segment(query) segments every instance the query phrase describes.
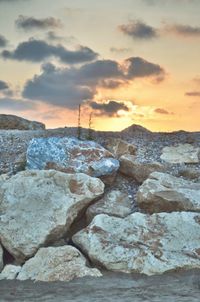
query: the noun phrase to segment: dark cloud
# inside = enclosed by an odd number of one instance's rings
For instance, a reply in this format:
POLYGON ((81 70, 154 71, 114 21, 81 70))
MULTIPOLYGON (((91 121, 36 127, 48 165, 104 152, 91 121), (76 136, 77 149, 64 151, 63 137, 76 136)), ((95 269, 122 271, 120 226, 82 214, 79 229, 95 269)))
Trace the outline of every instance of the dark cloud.
POLYGON ((8 43, 8 41, 4 36, 0 34, 0 47, 6 47, 8 43))
POLYGON ((173 24, 175 25, 166 25, 164 28, 165 32, 170 33, 181 36, 186 37, 200 37, 200 27, 196 26, 196 27, 194 26, 178 24, 173 24))
POLYGON ((159 81, 164 79, 165 73, 164 69, 159 65, 157 64, 151 63, 139 57, 131 57, 125 61, 127 70, 127 78, 131 79, 143 77, 155 76, 158 77, 159 81))
POLYGON ((54 28, 58 28, 62 27, 62 24, 60 20, 53 17, 50 17, 42 19, 38 19, 34 17, 29 17, 21 15, 20 15, 16 21, 15 22, 16 26, 19 28, 21 28, 27 31, 29 30, 36 29, 43 29, 54 28))
POLYGON ((158 35, 157 30, 151 26, 148 25, 140 21, 132 21, 128 24, 121 25, 118 27, 121 32, 133 38, 140 39, 149 39, 156 38, 158 35))
POLYGON ((1 54, 4 59, 11 59, 20 61, 41 62, 50 57, 56 57, 60 59, 64 63, 73 64, 85 62, 94 60, 98 55, 94 51, 87 47, 81 46, 76 50, 72 51, 67 49, 61 45, 53 46, 42 40, 29 39, 28 41, 20 43, 14 51, 4 50, 1 54))
POLYGON ((173 114, 173 113, 166 110, 162 108, 156 108, 154 111, 155 113, 168 115, 173 114))
POLYGON ((35 108, 36 106, 36 104, 30 101, 26 101, 19 99, 8 98, 4 97, 5 98, 0 98, 0 111, 1 109, 5 110, 22 111, 31 110, 35 108))
POLYGON ((193 91, 189 92, 186 92, 185 94, 186 96, 195 97, 199 97, 200 95, 200 91, 193 91))
POLYGON ((100 114, 101 115, 112 116, 116 116, 118 111, 121 110, 127 111, 128 113, 129 109, 128 106, 127 106, 122 102, 111 101, 104 103, 100 103, 93 101, 89 103, 89 106, 94 110, 98 110, 100 114))
POLYGON ((9 87, 7 83, 3 81, 0 80, 0 91, 3 90, 10 88, 9 87))
POLYGON ((25 98, 37 101, 42 101, 56 106, 65 107, 72 109, 76 109, 79 104, 94 98, 97 92, 98 87, 102 87, 110 89, 114 89, 121 85, 128 84, 130 80, 133 80, 138 77, 164 77, 164 70, 158 65, 146 61, 140 58, 129 58, 120 65, 118 62, 110 60, 100 60, 75 67, 57 68, 53 65, 49 63, 42 66, 42 71, 40 75, 36 75, 30 80, 26 84, 24 88, 23 95, 25 98))

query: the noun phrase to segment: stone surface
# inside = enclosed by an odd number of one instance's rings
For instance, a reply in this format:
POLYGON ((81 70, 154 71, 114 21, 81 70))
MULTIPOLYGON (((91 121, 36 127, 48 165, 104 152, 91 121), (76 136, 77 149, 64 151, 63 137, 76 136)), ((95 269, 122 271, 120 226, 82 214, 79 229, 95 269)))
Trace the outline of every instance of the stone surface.
POLYGON ((81 141, 75 138, 65 137, 66 138, 53 137, 48 138, 36 138, 31 141, 28 148, 27 153, 27 165, 28 169, 54 169, 69 173, 79 172, 87 174, 94 177, 98 177, 110 175, 117 172, 119 168, 119 164, 118 160, 114 159, 112 154, 100 145, 92 141, 81 141))
POLYGON ((133 178, 139 183, 141 183, 148 178, 151 173, 156 171, 160 171, 160 172, 165 170, 164 166, 159 163, 156 162, 152 163, 146 163, 138 162, 133 155, 125 155, 120 157, 120 172, 128 176, 133 178))
POLYGON ((189 167, 183 167, 185 168, 181 168, 178 172, 178 176, 181 176, 187 179, 192 180, 200 180, 200 169, 197 169, 199 170, 189 167))
POLYGON ((77 246, 81 248, 89 257, 93 263, 97 263, 109 270, 130 273, 142 273, 147 275, 160 274, 168 271, 177 270, 185 270, 189 269, 200 268, 200 214, 188 212, 183 212, 163 213, 148 215, 136 212, 123 219, 109 216, 104 214, 96 216, 88 227, 73 236, 73 240, 77 246))
POLYGON ((164 147, 162 151, 161 159, 164 161, 174 164, 183 163, 199 163, 199 160, 200 148, 194 147, 193 145, 189 144, 179 144, 178 146, 164 147))
POLYGON ((10 265, 6 265, 0 275, 0 280, 12 280, 16 279, 17 276, 21 269, 21 266, 10 265))
POLYGON ((3 250, 1 246, 1 243, 0 246, 0 273, 3 268, 3 250))
POLYGON ((49 242, 59 241, 66 233, 75 219, 90 203, 94 199, 102 195, 104 191, 104 184, 97 178, 93 178, 85 174, 67 174, 53 170, 47 171, 27 171, 21 172, 4 182, 0 189, 0 240, 2 244, 16 260, 20 263, 34 255, 39 247, 46 245, 49 242))
POLYGON ((137 148, 132 144, 130 144, 127 142, 118 138, 109 138, 106 143, 105 145, 106 149, 108 149, 115 157, 119 158, 121 156, 126 154, 133 155, 136 153, 137 148))
POLYGON ((100 277, 102 275, 99 270, 94 268, 90 268, 86 266, 86 260, 80 252, 75 248, 71 246, 65 246, 61 247, 53 247, 43 248, 39 249, 35 256, 26 262, 22 268, 17 278, 19 280, 25 280, 29 279, 37 281, 44 281, 48 282, 55 281, 69 281, 78 278, 86 276, 100 277))
POLYGON ((137 194, 137 202, 140 208, 150 213, 159 212, 184 211, 193 211, 200 212, 200 183, 195 183, 176 177, 166 173, 153 172, 150 176, 140 187, 137 194))
POLYGON ((131 200, 127 194, 123 193, 118 190, 113 190, 105 194, 103 198, 94 204, 89 207, 86 212, 87 220, 90 223, 95 216, 99 214, 107 214, 111 216, 122 217, 122 218, 127 216, 132 213, 132 209, 131 200))
POLYGON ((0 129, 7 130, 17 129, 20 130, 43 130, 45 129, 45 125, 42 123, 34 121, 30 121, 20 117, 13 115, 0 114, 0 129))

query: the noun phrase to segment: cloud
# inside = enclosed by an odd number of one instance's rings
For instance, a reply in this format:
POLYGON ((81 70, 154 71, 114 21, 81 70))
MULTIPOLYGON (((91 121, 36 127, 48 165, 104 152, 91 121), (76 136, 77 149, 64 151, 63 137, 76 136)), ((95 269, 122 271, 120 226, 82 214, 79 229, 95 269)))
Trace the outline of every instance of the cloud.
POLYGON ((200 91, 192 91, 190 92, 186 92, 185 94, 186 96, 195 97, 200 97, 200 91))
POLYGON ((166 110, 162 108, 156 108, 154 111, 155 113, 168 115, 173 114, 173 113, 166 110))
POLYGON ((171 33, 179 36, 186 37, 193 37, 200 38, 200 27, 196 26, 197 27, 193 26, 180 24, 174 24, 172 25, 167 25, 164 27, 164 31, 167 33, 171 33))
POLYGON ((0 34, 0 47, 6 47, 8 43, 8 41, 4 36, 0 34))
POLYGON ((121 48, 111 47, 110 50, 111 52, 116 53, 126 53, 131 51, 131 48, 121 48))
POLYGON ((8 84, 5 82, 0 80, 0 91, 3 90, 5 90, 9 88, 8 84))
POLYGON ((157 30, 151 26, 148 25, 140 21, 132 21, 128 24, 124 24, 119 26, 118 29, 124 34, 136 39, 143 39, 147 40, 149 39, 156 38, 158 35, 157 30))
POLYGON ((116 61, 110 60, 98 60, 94 62, 87 63, 81 66, 76 66, 57 68, 52 64, 49 63, 42 66, 41 74, 35 76, 26 82, 23 92, 23 97, 36 101, 41 101, 55 106, 64 107, 71 109, 76 109, 79 104, 94 99, 98 91, 98 88, 103 87, 109 89, 115 89, 121 85, 127 85, 130 81, 140 77, 164 77, 164 70, 158 65, 146 61, 141 58, 129 58, 120 64, 116 61))
POLYGON ((151 63, 139 57, 131 57, 126 60, 125 63, 127 71, 127 78, 131 79, 143 77, 155 76, 158 77, 159 80, 163 80, 165 76, 165 71, 161 66, 157 64, 151 63))
POLYGON ((9 59, 21 61, 41 62, 48 58, 52 57, 56 57, 60 59, 63 63, 72 64, 80 63, 84 62, 91 61, 97 58, 98 54, 94 52, 94 51, 87 47, 81 46, 76 50, 72 51, 67 49, 61 45, 54 46, 42 40, 30 39, 30 40, 20 43, 15 50, 11 51, 5 50, 0 55, 5 59, 9 59))
POLYGON ((20 15, 16 21, 15 22, 16 26, 19 28, 21 28, 27 31, 29 30, 36 29, 40 29, 57 28, 61 28, 62 26, 62 24, 60 20, 53 17, 50 17, 42 19, 38 19, 34 17, 29 17, 21 15, 20 15))
POLYGON ((120 110, 127 111, 128 113, 129 109, 128 106, 124 103, 122 102, 110 101, 102 103, 97 102, 93 101, 89 103, 89 106, 94 110, 95 110, 99 111, 98 115, 104 115, 112 117, 117 115, 118 111, 120 110))
POLYGON ((3 97, 5 98, 0 98, 0 111, 1 109, 6 110, 21 111, 25 111, 35 109, 36 105, 35 103, 28 101, 27 101, 20 99, 7 98, 3 97))

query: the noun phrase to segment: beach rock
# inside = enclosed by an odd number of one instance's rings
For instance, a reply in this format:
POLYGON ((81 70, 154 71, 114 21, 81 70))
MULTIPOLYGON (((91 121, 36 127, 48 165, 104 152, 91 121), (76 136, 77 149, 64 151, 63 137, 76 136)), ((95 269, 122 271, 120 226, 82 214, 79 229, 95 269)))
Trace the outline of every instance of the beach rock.
POLYGON ((71 246, 63 246, 61 247, 56 247, 40 248, 34 257, 30 259, 25 263, 20 272, 17 278, 19 280, 25 280, 29 279, 37 281, 43 281, 47 282, 58 281, 69 281, 78 278, 88 276, 97 277, 101 277, 102 275, 98 269, 94 268, 90 268, 86 266, 86 260, 80 252, 75 248, 71 246))
POLYGON ((3 268, 3 264, 4 266, 3 261, 3 250, 1 246, 1 243, 0 246, 0 273, 3 268))
POLYGON ((165 173, 153 172, 149 177, 140 187, 137 194, 137 202, 140 208, 150 213, 159 212, 185 211, 191 211, 200 212, 200 183, 196 183, 180 178, 175 177, 169 174, 165 173))
POLYGON ((136 152, 137 148, 132 144, 130 144, 127 142, 118 138, 109 138, 106 143, 105 145, 106 149, 108 149, 114 156, 118 158, 123 155, 125 154, 134 155, 136 152))
POLYGON ((28 147, 27 154, 27 169, 55 169, 63 172, 70 173, 84 173, 94 177, 100 177, 109 176, 115 174, 119 168, 119 164, 118 160, 114 159, 112 154, 100 145, 92 141, 81 141, 75 138, 67 137, 62 138, 56 137, 52 137, 48 138, 38 138, 32 139, 28 147))
POLYGON ((159 171, 161 172, 165 170, 165 167, 159 163, 157 162, 150 163, 146 163, 138 162, 135 158, 134 156, 128 155, 124 155, 120 157, 120 172, 126 175, 135 179, 138 183, 142 183, 143 181, 147 179, 152 172, 159 171))
POLYGON ((190 164, 195 163, 199 163, 199 160, 200 148, 194 147, 193 145, 189 144, 179 144, 178 146, 164 147, 162 151, 161 159, 169 163, 176 164, 186 163, 190 164))
POLYGON ((112 217, 104 214, 96 216, 88 227, 73 236, 73 241, 84 253, 88 255, 92 262, 100 265, 108 270, 129 273, 142 273, 148 275, 161 274, 168 271, 172 271, 194 269, 200 268, 200 214, 188 212, 161 213, 157 214, 149 215, 136 212, 125 218, 112 217))
POLYGON ((16 279, 17 276, 21 269, 21 266, 10 265, 6 265, 0 275, 0 280, 12 280, 16 279))
POLYGON ((67 232, 74 221, 89 204, 94 199, 102 195, 104 191, 104 184, 97 178, 93 178, 84 174, 67 174, 53 170, 47 171, 27 171, 21 172, 4 182, 0 189, 0 240, 9 253, 20 263, 33 256, 40 247, 52 242, 60 240, 67 232))
POLYGON ((17 129, 18 130, 43 130, 45 129, 45 125, 42 123, 34 121, 30 121, 26 119, 13 115, 0 114, 0 129, 7 130, 17 129))
POLYGON ((111 216, 122 217, 122 218, 127 216, 132 213, 132 209, 131 200, 128 195, 118 190, 113 190, 105 194, 103 198, 94 204, 89 207, 86 212, 87 220, 89 224, 95 216, 99 214, 107 214, 111 216))

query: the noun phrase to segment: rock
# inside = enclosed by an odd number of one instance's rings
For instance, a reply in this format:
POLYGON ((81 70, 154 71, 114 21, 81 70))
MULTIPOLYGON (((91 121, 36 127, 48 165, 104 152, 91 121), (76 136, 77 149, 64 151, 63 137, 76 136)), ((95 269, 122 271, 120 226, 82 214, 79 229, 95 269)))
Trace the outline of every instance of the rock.
POLYGON ((122 217, 122 218, 128 216, 132 211, 131 200, 127 194, 123 193, 118 190, 113 190, 105 194, 103 198, 94 204, 89 207, 86 212, 87 220, 89 224, 95 216, 99 214, 107 214, 111 216, 122 217))
POLYGON ((168 147, 163 148, 161 158, 162 160, 173 164, 190 163, 199 163, 199 160, 200 148, 195 147, 190 144, 179 144, 178 146, 174 146, 168 147))
POLYGON ((7 130, 15 129, 20 130, 43 130, 45 129, 45 125, 43 123, 34 121, 30 121, 26 119, 13 115, 0 114, 0 129, 7 130))
POLYGON ((180 176, 190 180, 200 180, 200 170, 197 170, 193 168, 187 167, 183 168, 181 168, 178 172, 178 176, 180 176))
POLYGON ((75 138, 66 137, 62 138, 56 137, 52 137, 48 138, 38 138, 32 139, 29 145, 27 152, 27 169, 54 169, 59 170, 63 172, 70 173, 74 173, 79 172, 87 174, 94 177, 102 177, 112 175, 116 173, 119 168, 119 164, 118 160, 114 159, 112 154, 100 145, 92 141, 81 141, 75 138))
POLYGON ((185 211, 191 211, 200 212, 200 183, 196 183, 172 176, 172 175, 164 173, 154 172, 150 176, 140 187, 137 194, 137 202, 140 208, 150 213, 159 212, 185 211))
POLYGON ((21 266, 10 265, 6 265, 0 275, 0 280, 12 280, 16 279, 16 278, 19 273, 21 269, 21 266))
POLYGON ((90 205, 91 201, 103 194, 104 190, 104 185, 101 180, 89 176, 84 174, 67 174, 53 170, 47 171, 27 171, 21 172, 4 182, 0 189, 0 240, 2 244, 17 261, 18 263, 22 263, 28 258, 32 257, 40 247, 52 242, 60 240, 67 232, 74 221, 86 207, 90 205))
POLYGON ((90 225, 86 228, 73 236, 73 240, 76 245, 82 249, 84 253, 88 255, 92 262, 100 265, 108 270, 129 273, 142 273, 147 275, 160 274, 168 271, 194 269, 200 268, 200 214, 188 212, 161 213, 157 214, 149 215, 136 212, 125 218, 117 218, 102 214, 95 217, 90 225))
POLYGON ((138 183, 142 183, 143 181, 147 179, 152 172, 159 171, 161 172, 165 170, 165 167, 159 163, 157 162, 150 163, 146 163, 138 162, 135 158, 134 156, 129 155, 125 155, 120 157, 120 172, 126 175, 135 179, 138 183))
POLYGON ((102 276, 99 270, 94 268, 90 268, 86 266, 86 260, 80 252, 75 248, 71 246, 63 246, 61 247, 56 247, 40 248, 34 257, 27 261, 22 268, 17 278, 19 280, 25 280, 29 279, 37 281, 43 281, 47 282, 58 281, 69 281, 78 278, 86 276, 98 277, 102 276))
POLYGON ((0 246, 0 273, 2 271, 4 263, 3 265, 3 250, 1 246, 1 243, 0 246))
POLYGON ((121 156, 126 154, 133 155, 135 154, 137 149, 134 145, 130 144, 127 142, 118 138, 109 138, 106 143, 105 147, 116 157, 119 158, 121 156))

